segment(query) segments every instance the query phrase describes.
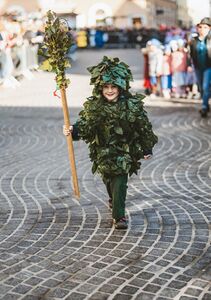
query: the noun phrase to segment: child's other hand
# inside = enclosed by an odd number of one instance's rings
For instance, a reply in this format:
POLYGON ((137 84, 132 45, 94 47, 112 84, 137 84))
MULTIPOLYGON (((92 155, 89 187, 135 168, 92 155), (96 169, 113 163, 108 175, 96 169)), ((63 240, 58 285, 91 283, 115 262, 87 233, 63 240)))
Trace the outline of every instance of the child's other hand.
POLYGON ((150 154, 146 155, 144 155, 144 159, 147 160, 152 158, 152 155, 150 154))
POLYGON ((70 126, 68 130, 64 124, 63 126, 63 133, 66 137, 67 136, 71 134, 73 130, 73 126, 70 126))
POLYGON ((187 67, 187 72, 193 72, 193 68, 190 66, 187 67))

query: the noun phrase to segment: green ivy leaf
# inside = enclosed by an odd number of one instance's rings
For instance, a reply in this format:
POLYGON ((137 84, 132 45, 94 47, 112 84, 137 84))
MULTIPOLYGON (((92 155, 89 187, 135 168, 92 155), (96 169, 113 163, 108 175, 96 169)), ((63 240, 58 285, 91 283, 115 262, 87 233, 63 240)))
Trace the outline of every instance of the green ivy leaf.
POLYGON ((46 60, 41 64, 40 69, 42 70, 51 72, 53 67, 52 66, 49 60, 46 60))
POLYGON ((113 129, 115 130, 115 132, 120 135, 123 135, 123 129, 121 127, 117 127, 113 129))

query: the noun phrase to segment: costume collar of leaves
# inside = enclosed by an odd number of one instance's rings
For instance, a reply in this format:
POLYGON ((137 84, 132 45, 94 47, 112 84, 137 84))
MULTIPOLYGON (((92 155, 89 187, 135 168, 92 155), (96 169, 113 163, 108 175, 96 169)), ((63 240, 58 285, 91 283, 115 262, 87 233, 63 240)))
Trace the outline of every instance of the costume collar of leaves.
POLYGON ((102 86, 106 83, 114 84, 124 90, 128 91, 130 87, 129 82, 133 80, 132 74, 130 70, 128 65, 123 62, 120 62, 119 58, 110 58, 104 55, 103 59, 98 65, 90 67, 86 69, 91 73, 91 78, 90 83, 91 85, 95 85, 95 92, 99 94, 102 89, 102 86))

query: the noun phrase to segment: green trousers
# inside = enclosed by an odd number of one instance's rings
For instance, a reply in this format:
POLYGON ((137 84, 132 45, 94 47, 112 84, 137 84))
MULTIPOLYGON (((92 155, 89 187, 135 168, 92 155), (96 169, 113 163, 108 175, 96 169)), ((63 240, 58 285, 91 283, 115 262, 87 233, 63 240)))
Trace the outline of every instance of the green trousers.
POLYGON ((127 186, 128 176, 129 175, 125 174, 124 175, 120 175, 109 177, 103 177, 103 181, 106 187, 109 196, 112 200, 112 215, 113 219, 118 220, 123 217, 125 217, 125 203, 127 191, 127 186))

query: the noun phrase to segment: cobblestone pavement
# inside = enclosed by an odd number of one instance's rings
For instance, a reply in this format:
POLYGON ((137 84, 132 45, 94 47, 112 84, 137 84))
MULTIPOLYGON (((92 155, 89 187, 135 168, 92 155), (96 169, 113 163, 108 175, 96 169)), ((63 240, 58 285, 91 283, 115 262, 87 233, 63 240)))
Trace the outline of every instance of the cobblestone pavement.
MULTIPOLYGON (((99 177, 92 175, 86 144, 81 141, 75 143, 75 150, 81 195, 79 203, 72 195, 69 166, 65 137, 61 134, 62 122, 62 108, 0 107, 0 287, 0 299, 9 300, 15 299, 34 300, 43 299, 88 300, 135 300, 166 300, 170 299, 183 300, 211 300, 211 232, 210 228, 211 212, 211 118, 200 119, 194 105, 179 106, 169 103, 162 107, 148 107, 149 114, 159 138, 152 160, 143 162, 139 175, 130 178, 127 201, 127 214, 129 221, 129 228, 125 231, 115 230, 112 226, 111 212, 108 207, 106 191, 99 177)), ((76 120, 79 109, 75 108, 70 111, 72 121, 76 120)))

